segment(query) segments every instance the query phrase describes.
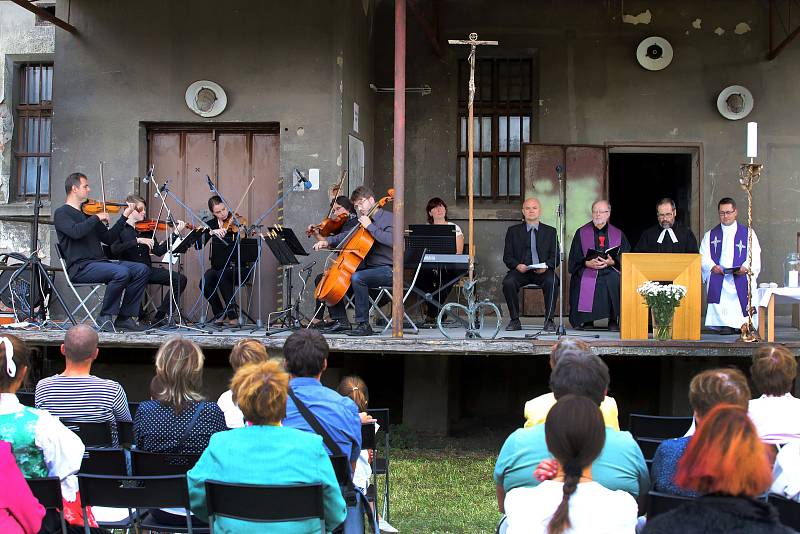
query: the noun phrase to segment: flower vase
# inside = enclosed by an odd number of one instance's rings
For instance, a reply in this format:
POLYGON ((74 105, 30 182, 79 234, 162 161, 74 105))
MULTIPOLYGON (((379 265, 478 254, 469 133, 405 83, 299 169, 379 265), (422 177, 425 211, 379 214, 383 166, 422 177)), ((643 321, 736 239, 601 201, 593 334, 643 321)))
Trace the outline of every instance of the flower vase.
POLYGON ((673 323, 675 308, 673 307, 666 308, 657 309, 651 308, 652 323, 653 329, 653 338, 660 341, 671 340, 673 331, 673 323))

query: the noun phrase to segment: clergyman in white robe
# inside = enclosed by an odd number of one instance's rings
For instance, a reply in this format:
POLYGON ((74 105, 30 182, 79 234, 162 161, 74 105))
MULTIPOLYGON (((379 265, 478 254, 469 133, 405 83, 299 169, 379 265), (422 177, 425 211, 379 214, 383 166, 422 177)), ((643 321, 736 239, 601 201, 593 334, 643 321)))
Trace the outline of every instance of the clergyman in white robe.
MULTIPOLYGON (((748 319, 743 313, 734 283, 734 274, 726 274, 724 276, 719 304, 708 303, 705 325, 711 327, 727 326, 738 330, 748 319)), ((722 225, 722 232, 723 236, 721 245, 720 264, 723 268, 732 268, 735 248, 738 244, 734 242, 738 227, 738 222, 734 221, 730 226, 722 225)), ((752 231, 752 266, 747 260, 742 265, 751 268, 752 272, 751 291, 753 304, 755 302, 757 291, 757 278, 761 268, 761 250, 755 231, 752 231)), ((705 233, 701 243, 700 250, 702 257, 702 280, 708 286, 711 270, 715 264, 712 258, 710 249, 711 243, 711 229, 705 233)), ((757 313, 753 317, 754 326, 757 326, 757 313)))

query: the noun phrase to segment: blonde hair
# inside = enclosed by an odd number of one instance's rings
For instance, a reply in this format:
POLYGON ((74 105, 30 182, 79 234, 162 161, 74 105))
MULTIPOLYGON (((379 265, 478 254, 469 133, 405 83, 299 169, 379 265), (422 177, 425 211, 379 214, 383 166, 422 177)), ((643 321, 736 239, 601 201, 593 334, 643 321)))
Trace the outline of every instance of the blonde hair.
POLYGON ((198 401, 204 399, 199 392, 201 387, 204 356, 200 347, 193 342, 178 336, 169 339, 160 346, 156 355, 156 379, 151 383, 153 399, 174 407, 176 413, 183 411, 191 401, 198 401))
POLYGON ((235 371, 244 365, 250 363, 265 361, 269 358, 266 348, 260 341, 252 338, 245 338, 236 343, 232 349, 229 358, 230 365, 235 371))
POLYGON ((337 392, 341 395, 352 399, 360 412, 364 412, 368 408, 369 396, 367 387, 364 381, 359 376, 347 376, 342 379, 337 388, 337 392))
POLYGON ((735 368, 718 368, 704 371, 698 374, 691 380, 689 390, 689 403, 693 410, 701 417, 706 415, 714 406, 724 403, 731 404, 747 410, 751 394, 746 378, 740 370, 735 368))
POLYGON ((286 417, 286 403, 289 380, 289 376, 278 362, 274 360, 248 363, 238 369, 231 381, 232 399, 242 412, 246 421, 256 425, 274 424, 279 422, 286 417))

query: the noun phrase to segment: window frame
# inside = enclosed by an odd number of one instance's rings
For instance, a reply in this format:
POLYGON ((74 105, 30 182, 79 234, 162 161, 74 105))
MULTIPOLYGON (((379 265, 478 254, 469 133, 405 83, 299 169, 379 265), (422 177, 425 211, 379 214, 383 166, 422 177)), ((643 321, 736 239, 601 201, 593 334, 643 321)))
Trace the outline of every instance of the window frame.
POLYGON ((14 109, 14 136, 12 140, 14 172, 13 196, 19 201, 27 201, 35 197, 35 187, 28 192, 26 178, 27 160, 33 158, 37 159, 37 164, 41 165, 41 159, 48 158, 48 177, 42 177, 40 196, 49 198, 50 192, 50 175, 52 151, 52 128, 53 106, 52 93, 53 85, 54 65, 53 61, 27 61, 16 64, 17 87, 14 109), (27 87, 29 68, 40 69, 38 90, 39 100, 35 103, 27 103, 30 98, 27 87), (37 151, 30 151, 27 145, 28 132, 26 128, 30 118, 39 119, 37 126, 37 151), (46 119, 49 123, 49 145, 43 150, 42 136, 44 130, 41 125, 46 121, 41 119, 46 119), (49 88, 49 99, 40 98, 45 94, 45 87, 49 88), (47 72, 47 77, 41 74, 47 72))

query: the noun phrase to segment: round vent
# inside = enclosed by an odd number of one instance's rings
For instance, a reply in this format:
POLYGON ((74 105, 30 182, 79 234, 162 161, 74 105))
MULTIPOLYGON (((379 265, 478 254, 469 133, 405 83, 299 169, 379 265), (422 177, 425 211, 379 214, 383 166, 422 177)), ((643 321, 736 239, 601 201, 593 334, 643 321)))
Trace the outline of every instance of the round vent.
POLYGON ((655 71, 664 69, 670 64, 673 58, 673 49, 669 42, 663 38, 654 36, 646 38, 638 45, 636 53, 637 60, 642 67, 648 70, 655 71))
POLYGON ((751 92, 745 87, 738 85, 734 85, 725 88, 720 93, 717 99, 717 108, 721 115, 730 120, 739 120, 748 116, 753 109, 754 101, 751 92))
POLYGON ((202 117, 214 117, 222 113, 225 109, 227 105, 227 97, 225 92, 221 86, 214 82, 205 80, 193 82, 187 89, 185 95, 185 101, 190 110, 202 117))

